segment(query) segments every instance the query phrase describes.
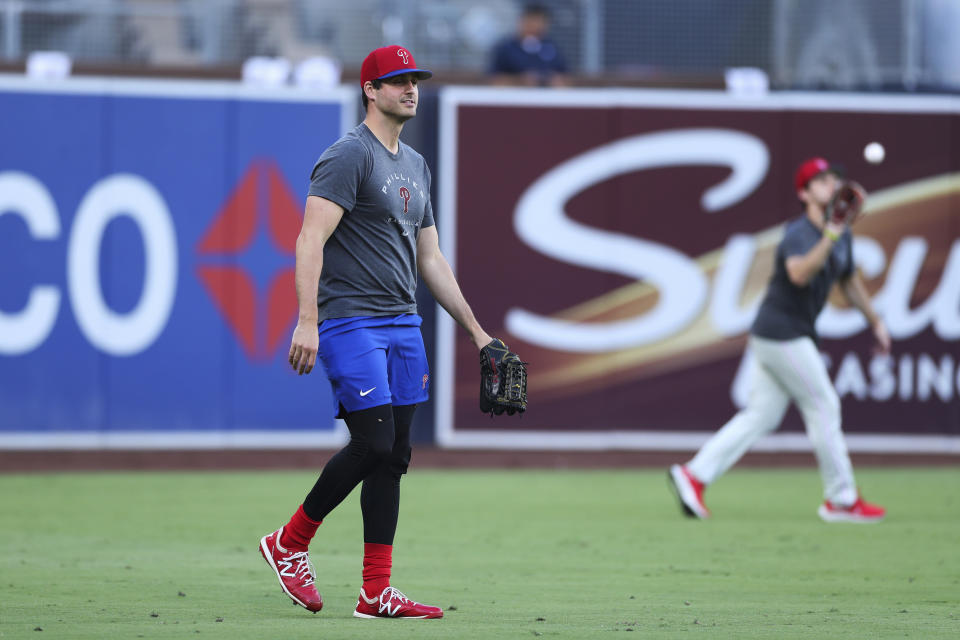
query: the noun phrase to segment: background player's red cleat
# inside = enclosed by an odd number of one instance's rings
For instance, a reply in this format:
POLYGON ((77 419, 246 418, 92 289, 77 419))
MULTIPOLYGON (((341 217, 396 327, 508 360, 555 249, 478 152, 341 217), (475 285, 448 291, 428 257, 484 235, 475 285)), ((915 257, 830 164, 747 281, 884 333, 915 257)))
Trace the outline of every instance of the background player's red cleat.
POLYGON ((360 618, 402 618, 419 619, 442 618, 444 613, 441 608, 422 604, 412 601, 394 587, 386 587, 379 595, 371 598, 361 589, 356 609, 353 615, 360 618))
POLYGON ((885 509, 878 505, 868 503, 858 496, 856 502, 847 508, 832 504, 830 501, 826 501, 818 508, 818 514, 825 522, 839 522, 872 523, 881 521, 885 516, 885 509))
POLYGON ((290 551, 283 548, 279 542, 283 527, 262 538, 260 542, 260 551, 266 561, 277 575, 283 590, 295 603, 315 613, 321 610, 323 604, 322 599, 315 586, 315 573, 306 551, 290 551))
POLYGON ((668 479, 678 498, 684 512, 687 516, 705 519, 709 517, 710 513, 703 501, 703 492, 706 486, 694 477, 683 465, 672 465, 669 470, 668 479))

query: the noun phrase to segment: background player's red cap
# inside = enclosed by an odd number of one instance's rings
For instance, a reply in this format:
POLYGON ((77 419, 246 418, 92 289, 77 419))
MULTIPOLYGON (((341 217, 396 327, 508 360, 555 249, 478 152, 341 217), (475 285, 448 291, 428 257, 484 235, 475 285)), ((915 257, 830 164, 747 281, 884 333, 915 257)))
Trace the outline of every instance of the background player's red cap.
POLYGON ((361 87, 368 81, 379 80, 406 73, 415 73, 419 79, 423 80, 432 77, 432 71, 417 68, 412 54, 406 49, 396 45, 376 49, 369 54, 363 62, 361 70, 361 87))
POLYGON ((813 157, 803 162, 798 168, 795 174, 795 186, 797 191, 804 190, 811 179, 820 174, 832 170, 831 166, 827 160, 821 157, 813 157))

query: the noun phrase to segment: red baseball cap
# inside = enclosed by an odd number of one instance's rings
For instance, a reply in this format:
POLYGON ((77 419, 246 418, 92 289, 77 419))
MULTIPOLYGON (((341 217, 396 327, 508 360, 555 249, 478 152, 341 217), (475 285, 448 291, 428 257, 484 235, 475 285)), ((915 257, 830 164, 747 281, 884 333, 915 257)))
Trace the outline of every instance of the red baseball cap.
POLYGON ((395 45, 375 49, 363 61, 361 72, 361 87, 368 81, 379 80, 406 73, 415 73, 419 79, 423 80, 432 77, 432 71, 417 68, 412 54, 405 48, 395 45))
POLYGON ((811 179, 820 174, 832 170, 830 163, 825 159, 821 157, 813 157, 803 162, 798 168, 795 174, 795 187, 797 191, 804 190, 811 179))

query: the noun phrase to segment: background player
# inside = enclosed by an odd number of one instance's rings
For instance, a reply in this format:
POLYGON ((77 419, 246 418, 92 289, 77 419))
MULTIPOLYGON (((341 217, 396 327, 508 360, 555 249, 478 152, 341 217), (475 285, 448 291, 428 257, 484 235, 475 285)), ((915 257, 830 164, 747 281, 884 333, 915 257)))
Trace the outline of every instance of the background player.
POLYGON ((884 508, 865 502, 859 495, 841 428, 840 402, 819 352, 814 324, 836 280, 849 301, 864 314, 884 354, 890 350, 890 337, 883 322, 874 311, 861 278, 854 270, 850 227, 826 219, 825 212, 839 185, 825 158, 812 158, 800 165, 795 175, 795 187, 806 214, 790 223, 777 249, 774 272, 747 341, 757 364, 747 405, 716 433, 686 465, 672 465, 668 476, 687 516, 709 518, 702 491, 732 466, 760 437, 778 427, 791 400, 797 404, 817 458, 823 482, 825 500, 817 512, 824 521, 876 522, 884 518, 884 508))
POLYGON ((302 375, 310 372, 319 356, 329 376, 343 417, 350 431, 350 443, 330 459, 316 483, 287 525, 261 539, 260 550, 279 578, 282 588, 295 602, 316 613, 323 606, 306 548, 323 520, 360 482, 364 537, 363 582, 354 616, 361 617, 440 618, 443 610, 411 601, 390 585, 393 541, 398 517, 400 480, 410 461, 410 428, 416 404, 427 400, 429 376, 414 296, 418 270, 436 300, 468 333, 478 349, 493 341, 477 322, 439 248, 430 196, 431 175, 422 156, 398 139, 404 123, 417 114, 419 80, 431 77, 431 72, 417 68, 411 53, 398 45, 373 50, 364 61, 361 70, 362 101, 367 111, 364 121, 325 151, 314 167, 296 254, 296 282, 300 316, 293 334, 288 362, 302 375))

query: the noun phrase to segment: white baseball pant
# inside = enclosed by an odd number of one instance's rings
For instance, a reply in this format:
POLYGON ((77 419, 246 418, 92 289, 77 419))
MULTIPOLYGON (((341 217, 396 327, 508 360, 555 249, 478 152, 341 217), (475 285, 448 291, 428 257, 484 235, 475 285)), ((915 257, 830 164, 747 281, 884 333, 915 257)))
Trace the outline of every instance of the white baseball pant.
POLYGON ((851 464, 841 429, 840 402, 819 352, 812 339, 804 337, 783 341, 765 339, 750 335, 748 343, 756 364, 747 405, 705 443, 686 467, 695 477, 706 484, 712 483, 731 467, 762 436, 778 428, 791 401, 795 402, 801 414, 816 455, 824 487, 824 497, 832 503, 841 506, 853 505, 858 495, 851 464))

